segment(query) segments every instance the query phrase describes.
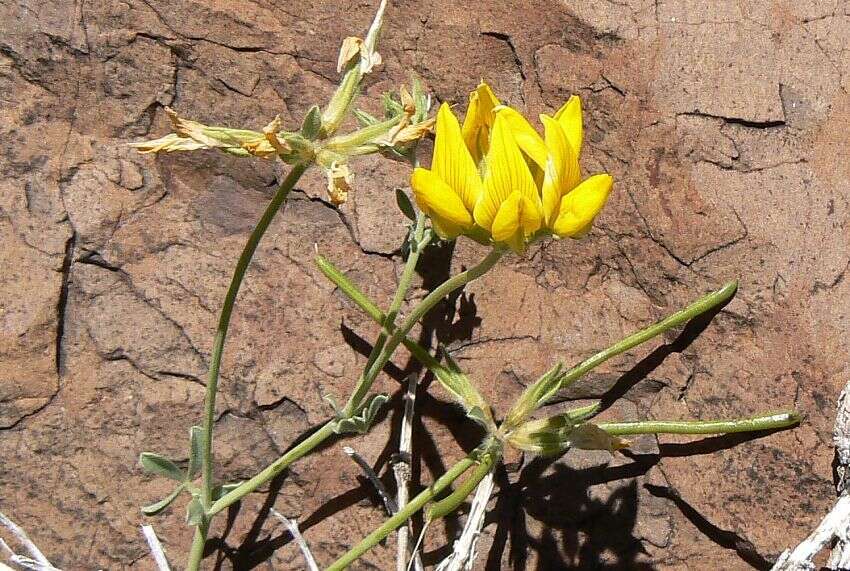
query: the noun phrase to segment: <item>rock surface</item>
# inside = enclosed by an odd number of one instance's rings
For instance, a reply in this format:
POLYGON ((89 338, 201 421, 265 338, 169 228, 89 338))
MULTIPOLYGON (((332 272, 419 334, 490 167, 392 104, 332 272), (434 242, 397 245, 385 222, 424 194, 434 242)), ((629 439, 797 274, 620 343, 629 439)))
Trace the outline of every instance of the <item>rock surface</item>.
MULTIPOLYGON (((527 458, 521 471, 500 472, 495 509, 482 542, 481 569, 584 569, 765 568, 786 547, 802 539, 833 501, 831 431, 834 403, 849 374, 850 207, 850 10, 846 2, 664 0, 488 2, 470 5, 442 0, 391 1, 381 47, 384 64, 369 80, 361 106, 377 110, 380 94, 417 73, 439 100, 460 103, 481 77, 531 116, 554 109, 571 94, 580 94, 586 107, 585 172, 606 170, 617 180, 613 197, 588 239, 536 245, 524 258, 511 257, 429 325, 502 413, 521 389, 558 359, 573 363, 734 277, 741 280, 739 294, 691 343, 640 348, 597 369, 551 407, 613 391, 626 396, 606 418, 714 418, 795 406, 807 416, 801 428, 753 439, 704 439, 694 449, 679 438, 641 438, 627 457, 576 452, 555 461, 527 458)), ((23 526, 57 566, 66 569, 153 569, 141 535, 139 507, 169 493, 168 483, 142 474, 135 459, 145 449, 185 460, 187 427, 200 421, 203 385, 215 323, 235 259, 280 174, 270 162, 203 153, 153 158, 139 155, 125 145, 168 132, 164 104, 202 122, 258 129, 277 113, 294 126, 312 103, 326 101, 334 86, 337 50, 344 36, 364 33, 376 3, 99 0, 87 2, 0 2, 0 172, 0 450, 0 509, 23 526)), ((230 481, 251 476, 329 413, 320 395, 346 396, 377 329, 332 288, 312 264, 314 244, 382 305, 393 293, 404 221, 393 206, 392 187, 404 185, 408 173, 399 165, 367 158, 356 165, 356 194, 340 211, 324 203, 322 176, 310 171, 261 245, 237 304, 224 365, 217 431, 217 474, 230 481)), ((299 569, 301 556, 268 507, 297 518, 320 563, 326 565, 385 518, 373 491, 335 443, 296 466, 272 491, 250 496, 228 528, 218 527, 215 557, 221 568, 299 569)), ((417 481, 425 483, 477 442, 461 415, 434 386, 420 401, 425 422, 416 426, 417 481)), ((346 441, 385 472, 398 427, 400 398, 369 436, 346 441)), ((185 498, 153 523, 179 568, 192 536, 181 519, 185 498)), ((452 519, 429 533, 424 560, 436 561, 463 521, 452 519)), ((390 569, 395 547, 390 542, 367 555, 357 569, 390 569)), ((450 247, 431 254, 425 286, 448 270, 450 247)), ((481 249, 461 240, 454 250, 453 268, 476 261, 481 249)), ((397 395, 399 380, 385 377, 379 387, 397 395)), ((396 365, 413 367, 401 352, 396 365)))

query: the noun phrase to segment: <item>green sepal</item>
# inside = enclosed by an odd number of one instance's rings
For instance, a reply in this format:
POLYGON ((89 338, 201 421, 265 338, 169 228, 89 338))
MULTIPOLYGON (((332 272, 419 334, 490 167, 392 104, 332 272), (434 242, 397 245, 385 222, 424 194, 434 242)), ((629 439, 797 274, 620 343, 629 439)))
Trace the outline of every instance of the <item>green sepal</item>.
POLYGON ((198 497, 194 497, 187 506, 186 521, 188 525, 196 526, 202 524, 206 516, 205 511, 198 497))
POLYGON ((548 401, 559 390, 562 374, 563 365, 558 363, 525 390, 515 403, 506 416, 503 426, 509 430, 521 424, 530 414, 548 401))
POLYGON ((317 105, 313 105, 309 110, 305 116, 300 131, 302 136, 309 140, 314 140, 319 136, 322 125, 321 110, 317 105))
POLYGON ((369 430, 380 409, 387 401, 389 397, 385 394, 378 394, 371 397, 365 405, 360 409, 360 413, 347 418, 339 418, 334 427, 335 434, 353 433, 364 434, 369 430))
POLYGON ((185 486, 184 484, 180 484, 175 488, 173 492, 161 500, 152 504, 142 507, 141 510, 144 515, 151 516, 159 514, 173 502, 180 494, 184 490, 185 486))
POLYGON ((431 370, 441 385, 463 408, 469 418, 482 425, 488 433, 494 433, 496 429, 490 407, 476 388, 468 376, 461 371, 459 367, 446 350, 442 350, 447 366, 431 367, 431 370))
POLYGON ((202 465, 204 442, 203 428, 199 426, 192 426, 190 429, 190 449, 188 466, 186 474, 187 480, 192 480, 196 478, 200 472, 202 465))
POLYGON ((509 444, 521 450, 544 455, 556 455, 562 453, 571 448, 590 450, 606 450, 610 452, 627 447, 628 441, 612 436, 594 424, 590 423, 575 424, 568 414, 563 414, 543 419, 528 421, 510 433, 506 438, 509 444))
POLYGON ((396 188, 395 191, 396 202, 400 210, 406 217, 412 221, 416 221, 416 215, 414 207, 407 194, 400 188, 396 188))
POLYGON ((185 481, 185 473, 173 462, 164 457, 154 453, 144 452, 140 456, 139 461, 140 465, 146 472, 159 475, 181 482, 185 481))

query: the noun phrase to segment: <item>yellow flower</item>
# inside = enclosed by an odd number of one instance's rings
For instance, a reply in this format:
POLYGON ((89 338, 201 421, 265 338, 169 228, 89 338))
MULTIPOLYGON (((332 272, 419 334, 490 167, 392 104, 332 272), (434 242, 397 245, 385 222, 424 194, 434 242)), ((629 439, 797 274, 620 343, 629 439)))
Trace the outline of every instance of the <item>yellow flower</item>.
POLYGON ((545 130, 542 138, 518 111, 501 104, 487 84, 482 83, 470 95, 469 105, 462 129, 448 105, 442 105, 437 117, 435 146, 431 170, 415 168, 411 182, 418 205, 431 219, 436 232, 445 240, 464 234, 507 245, 515 251, 522 252, 530 241, 543 235, 578 238, 586 234, 607 200, 614 180, 607 174, 593 175, 582 182, 579 160, 583 136, 581 101, 573 95, 553 116, 540 115, 545 130))
POLYGON ((459 123, 448 104, 443 103, 437 115, 435 142, 431 169, 415 168, 410 182, 416 201, 423 212, 431 218, 433 228, 442 239, 451 239, 474 228, 472 212, 482 192, 482 182, 476 165, 462 137, 459 123))

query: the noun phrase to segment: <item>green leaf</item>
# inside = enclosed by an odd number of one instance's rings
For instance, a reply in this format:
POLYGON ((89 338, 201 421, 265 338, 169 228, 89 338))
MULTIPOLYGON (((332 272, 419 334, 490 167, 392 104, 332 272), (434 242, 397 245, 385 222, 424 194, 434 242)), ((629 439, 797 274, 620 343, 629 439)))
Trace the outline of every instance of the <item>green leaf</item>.
POLYGON ((203 523, 205 516, 205 511, 198 497, 194 497, 187 507, 186 521, 188 525, 199 525, 203 523))
POLYGON ((309 140, 313 140, 317 138, 321 130, 322 125, 321 112, 320 108, 316 105, 313 105, 308 111, 303 121, 301 128, 301 133, 303 137, 309 140))
POLYGON ((189 462, 187 472, 187 480, 193 480, 199 474, 202 466, 203 460, 204 436, 202 427, 193 425, 190 429, 190 447, 189 462))
POLYGON ((153 516, 158 514, 170 505, 179 495, 183 490, 185 486, 181 484, 174 489, 174 491, 163 499, 159 501, 141 508, 142 513, 148 516, 153 516))
POLYGON ((212 491, 212 497, 213 501, 216 501, 223 497, 233 490, 239 487, 243 482, 240 481, 235 483, 225 484, 214 487, 212 491))
POLYGON ((416 215, 414 207, 407 194, 400 188, 396 188, 395 191, 397 205, 403 214, 412 221, 416 221, 416 215))
POLYGON ((185 474, 178 466, 171 461, 155 453, 144 452, 140 456, 140 465, 146 472, 159 475, 181 482, 185 480, 185 474))
POLYGON ((383 98, 383 104, 386 118, 391 118, 396 117, 404 113, 404 109, 401 103, 394 99, 391 93, 384 93, 383 98))
POLYGON ((380 409, 388 401, 388 396, 384 394, 377 394, 370 398, 366 405, 361 408, 358 414, 348 418, 342 418, 338 420, 334 428, 334 432, 338 434, 351 433, 365 434, 370 428, 380 409))

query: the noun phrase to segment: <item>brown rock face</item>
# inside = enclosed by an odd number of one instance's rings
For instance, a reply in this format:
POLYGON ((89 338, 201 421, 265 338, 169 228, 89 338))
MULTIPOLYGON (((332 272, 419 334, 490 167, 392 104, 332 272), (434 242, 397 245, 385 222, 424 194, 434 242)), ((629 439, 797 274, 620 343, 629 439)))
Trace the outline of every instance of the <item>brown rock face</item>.
MULTIPOLYGON (((783 548, 803 538, 832 502, 830 431, 835 400, 850 371, 846 341, 850 335, 850 204, 850 14, 844 2, 645 0, 567 3, 550 0, 465 3, 419 0, 391 2, 381 46, 384 64, 369 80, 360 106, 377 112, 380 94, 417 73, 439 99, 461 104, 481 77, 530 116, 557 108, 571 93, 581 95, 586 109, 585 172, 605 170, 615 176, 615 193, 588 239, 537 244, 524 258, 511 257, 428 323, 425 333, 445 343, 502 414, 524 387, 557 360, 576 361, 733 278, 741 279, 740 291, 699 336, 676 345, 649 344, 594 371, 549 408, 610 393, 626 395, 605 418, 716 418, 796 406, 807 418, 796 430, 748 439, 708 438, 689 448, 681 438, 642 438, 627 456, 575 452, 557 460, 527 458, 520 471, 500 472, 494 510, 482 541, 481 569, 714 569, 765 568, 783 548)), ((337 50, 344 36, 364 33, 377 2, 58 1, 0 2, 0 242, 0 509, 26 529, 55 565, 65 569, 151 569, 138 508, 169 493, 168 482, 142 474, 135 461, 145 449, 185 460, 188 426, 200 422, 204 381, 216 319, 236 258, 280 175, 271 162, 204 153, 152 158, 136 154, 126 144, 168 132, 164 104, 205 123, 260 129, 277 113, 293 128, 312 103, 326 101, 334 87, 337 50)), ((380 304, 387 304, 396 284, 405 219, 394 208, 393 189, 407 181, 405 166, 372 158, 355 163, 355 195, 338 211, 324 203, 322 175, 310 170, 264 239, 239 297, 224 363, 216 436, 217 474, 227 482, 251 476, 329 413, 321 395, 347 396, 377 329, 326 281, 312 263, 315 244, 380 304)), ((297 518, 321 565, 327 565, 385 518, 374 493, 335 442, 244 503, 232 522, 217 521, 214 559, 223 568, 299 569, 301 555, 267 508, 297 518)), ((419 401, 414 479, 427 483, 481 436, 434 385, 419 401)), ((416 366, 402 352, 377 388, 397 395, 371 434, 346 441, 387 475, 400 420, 399 380, 416 366)), ((176 567, 182 565, 192 534, 183 524, 184 497, 153 523, 176 567)), ((483 250, 463 240, 427 255, 422 287, 481 256, 483 250)), ((452 517, 429 532, 424 560, 438 561, 463 522, 452 517)), ((357 569, 391 569, 395 549, 390 541, 364 557, 357 569)))

